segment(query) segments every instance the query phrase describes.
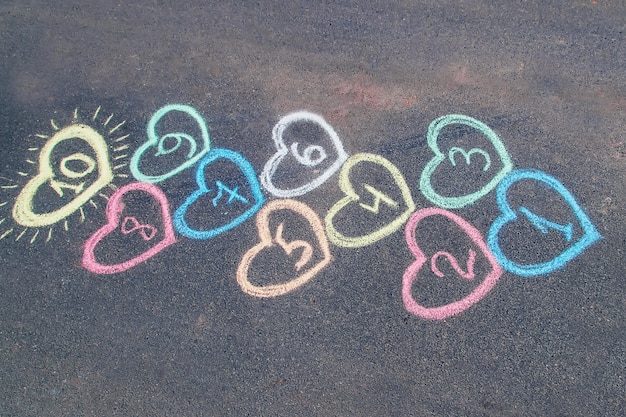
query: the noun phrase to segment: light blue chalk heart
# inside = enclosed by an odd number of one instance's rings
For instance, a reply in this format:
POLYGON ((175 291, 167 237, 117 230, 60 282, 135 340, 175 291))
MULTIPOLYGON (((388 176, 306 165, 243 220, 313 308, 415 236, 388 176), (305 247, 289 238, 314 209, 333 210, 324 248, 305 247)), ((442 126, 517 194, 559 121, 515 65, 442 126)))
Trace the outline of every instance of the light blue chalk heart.
POLYGON ((175 211, 173 222, 177 231, 183 235, 195 239, 209 239, 236 227, 256 213, 264 203, 264 198, 254 170, 250 163, 240 154, 230 150, 217 148, 210 151, 199 163, 196 169, 196 182, 199 188, 188 196, 181 206, 175 211), (210 193, 214 196, 211 201, 214 208, 219 204, 229 205, 234 203, 250 205, 244 212, 221 226, 207 230, 197 230, 190 227, 185 218, 188 208, 197 201, 200 197, 210 193), (215 178, 212 187, 207 186, 207 182, 204 171, 207 166, 220 159, 233 162, 243 174, 252 195, 242 195, 239 191, 240 186, 233 186, 215 178))
POLYGON ((513 171, 502 180, 498 186, 496 193, 498 205, 502 214, 493 222, 488 235, 488 245, 498 261, 505 270, 525 277, 546 274, 563 267, 568 262, 585 251, 588 247, 601 238, 601 236, 572 195, 557 179, 541 171, 528 169, 513 171), (507 190, 515 183, 523 180, 539 181, 548 188, 557 192, 571 208, 583 232, 581 237, 576 240, 572 239, 575 226, 570 223, 562 224, 542 218, 523 206, 518 208, 519 213, 526 217, 541 233, 546 234, 552 229, 563 234, 566 241, 571 244, 554 258, 545 262, 534 264, 521 264, 511 261, 502 251, 499 244, 499 234, 503 226, 516 220, 520 215, 510 206, 507 197, 507 190))

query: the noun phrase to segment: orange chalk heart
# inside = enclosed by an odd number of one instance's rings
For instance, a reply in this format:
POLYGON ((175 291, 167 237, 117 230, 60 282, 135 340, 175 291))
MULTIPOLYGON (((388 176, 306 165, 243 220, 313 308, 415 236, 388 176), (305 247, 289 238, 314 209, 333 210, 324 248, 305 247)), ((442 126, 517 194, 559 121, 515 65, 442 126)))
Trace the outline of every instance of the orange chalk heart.
POLYGON ((273 200, 265 205, 259 212, 256 219, 257 227, 259 232, 260 242, 244 254, 237 271, 237 281, 243 291, 250 295, 258 297, 274 297, 286 294, 300 287, 310 280, 319 272, 331 262, 331 256, 329 246, 321 220, 313 210, 303 203, 293 200, 273 200), (301 273, 296 277, 283 283, 263 286, 257 286, 251 283, 248 276, 250 265, 257 255, 262 251, 275 246, 280 246, 288 256, 297 249, 302 249, 302 254, 294 265, 295 270, 301 273), (303 217, 309 224, 313 233, 317 240, 316 245, 310 243, 303 240, 296 240, 288 242, 283 238, 284 223, 280 223, 276 231, 276 237, 272 236, 269 227, 269 218, 272 213, 281 210, 288 210, 296 213, 303 217), (320 251, 323 256, 322 260, 313 265, 309 266, 316 250, 320 251))

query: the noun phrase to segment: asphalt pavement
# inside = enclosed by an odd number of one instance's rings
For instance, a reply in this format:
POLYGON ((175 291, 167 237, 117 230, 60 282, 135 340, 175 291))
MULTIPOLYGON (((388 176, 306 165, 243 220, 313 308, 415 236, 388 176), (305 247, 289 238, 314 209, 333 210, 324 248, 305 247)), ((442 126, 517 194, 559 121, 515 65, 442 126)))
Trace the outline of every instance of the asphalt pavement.
POLYGON ((317 1, 207 2, 154 0, 45 2, 34 0, 0 3, 0 416, 617 416, 626 414, 626 253, 626 3, 616 0, 534 1, 317 1))

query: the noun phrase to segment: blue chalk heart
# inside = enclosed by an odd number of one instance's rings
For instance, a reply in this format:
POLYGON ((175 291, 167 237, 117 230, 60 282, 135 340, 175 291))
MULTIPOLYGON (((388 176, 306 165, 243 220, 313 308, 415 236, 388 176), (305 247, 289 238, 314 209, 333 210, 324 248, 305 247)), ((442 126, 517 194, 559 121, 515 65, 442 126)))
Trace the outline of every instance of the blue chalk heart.
POLYGON ((505 270, 526 277, 545 274, 564 267, 566 263, 582 253, 588 247, 601 238, 598 232, 582 209, 575 200, 572 194, 555 178, 541 171, 529 170, 514 170, 499 183, 497 190, 497 202, 502 214, 493 222, 488 235, 488 245, 498 261, 505 270), (517 210, 523 215, 538 229, 546 235, 551 228, 564 234, 565 239, 571 243, 568 247, 550 261, 534 264, 519 264, 512 261, 503 253, 499 245, 498 238, 501 229, 505 224, 515 221, 519 215, 511 208, 507 199, 507 191, 514 183, 522 180, 530 180, 539 181, 549 188, 555 190, 571 208, 582 229, 583 233, 579 239, 573 240, 572 235, 573 225, 569 223, 565 225, 549 221, 533 213, 525 207, 521 207, 517 210))
POLYGON ((213 149, 200 161, 196 169, 196 180, 198 187, 183 203, 175 212, 173 221, 175 227, 178 232, 190 238, 197 239, 208 239, 227 231, 233 229, 256 213, 264 203, 264 198, 254 170, 250 163, 239 153, 225 149, 213 149), (213 206, 217 207, 218 202, 223 201, 229 205, 235 202, 250 205, 244 212, 226 224, 210 230, 200 230, 192 229, 187 223, 185 218, 188 208, 202 196, 214 192, 216 196, 211 199, 213 206), (219 159, 223 159, 233 162, 243 173, 251 191, 251 196, 244 196, 238 193, 239 187, 230 188, 219 180, 215 180, 215 187, 209 188, 206 181, 204 170, 206 166, 219 159))

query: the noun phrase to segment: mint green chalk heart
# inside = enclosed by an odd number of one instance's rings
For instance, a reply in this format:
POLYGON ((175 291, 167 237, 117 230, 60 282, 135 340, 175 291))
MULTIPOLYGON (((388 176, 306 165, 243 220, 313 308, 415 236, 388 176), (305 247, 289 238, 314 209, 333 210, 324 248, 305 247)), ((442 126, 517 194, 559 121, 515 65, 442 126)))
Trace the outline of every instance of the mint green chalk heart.
MULTIPOLYGON (((159 109, 150 119, 147 128, 148 140, 137 149, 131 158, 130 167, 131 172, 138 181, 152 183, 157 183, 163 181, 196 164, 210 149, 210 138, 208 129, 205 121, 195 108, 181 104, 170 104, 159 109), (200 130, 201 137, 197 139, 185 132, 174 132, 159 136, 156 129, 157 123, 167 114, 174 111, 186 114, 196 121, 200 130), (141 171, 140 162, 146 152, 150 150, 154 151, 154 157, 158 158, 156 163, 169 159, 168 155, 172 154, 179 150, 183 142, 189 146, 185 162, 170 170, 157 175, 148 175, 141 171), (174 142, 173 146, 166 146, 166 142, 174 142)), ((167 162, 162 164, 167 167, 167 162)))
MULTIPOLYGON (((460 208, 473 203, 494 189, 498 183, 513 167, 510 157, 501 140, 495 132, 485 124, 473 118, 463 115, 452 114, 437 118, 428 126, 427 141, 429 146, 435 155, 426 165, 421 175, 420 182, 420 189, 426 198, 438 206, 445 208, 460 208), (502 168, 498 171, 494 171, 492 179, 479 190, 469 193, 456 196, 443 196, 433 189, 431 182, 431 177, 440 164, 446 160, 446 156, 438 147, 438 138, 442 128, 452 124, 460 124, 468 126, 484 134, 493 146, 502 164, 502 168)), ((474 161, 483 164, 483 171, 488 172, 492 170, 492 162, 493 156, 483 149, 473 148, 467 151, 459 147, 453 147, 449 150, 448 158, 453 168, 458 164, 454 156, 459 153, 463 156, 466 164, 470 165, 474 161), (483 157, 477 157, 471 158, 475 153, 483 157)))

